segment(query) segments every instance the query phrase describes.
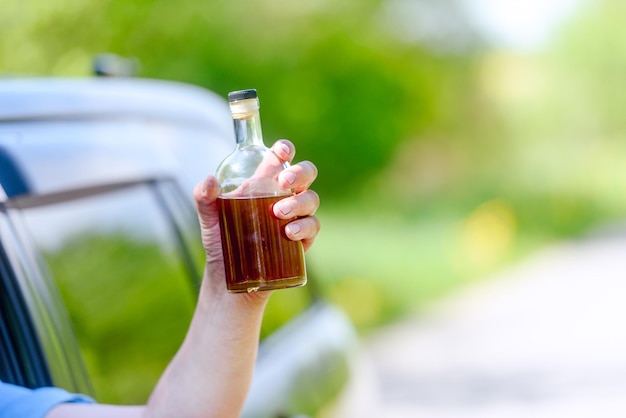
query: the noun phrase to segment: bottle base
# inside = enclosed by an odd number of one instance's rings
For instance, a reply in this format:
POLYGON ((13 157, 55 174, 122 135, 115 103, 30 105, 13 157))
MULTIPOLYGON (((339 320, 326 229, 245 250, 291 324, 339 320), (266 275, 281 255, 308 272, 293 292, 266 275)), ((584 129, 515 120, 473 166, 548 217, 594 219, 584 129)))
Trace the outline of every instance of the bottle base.
POLYGON ((304 286, 307 282, 307 277, 296 277, 294 278, 281 279, 268 281, 260 280, 253 280, 244 282, 232 283, 227 283, 227 288, 230 293, 249 293, 259 291, 263 291, 276 290, 304 286))

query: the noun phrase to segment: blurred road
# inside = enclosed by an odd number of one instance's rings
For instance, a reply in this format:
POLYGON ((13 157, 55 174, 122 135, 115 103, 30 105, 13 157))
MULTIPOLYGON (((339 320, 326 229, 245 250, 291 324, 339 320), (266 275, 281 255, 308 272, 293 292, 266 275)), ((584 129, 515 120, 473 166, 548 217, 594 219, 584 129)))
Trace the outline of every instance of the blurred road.
POLYGON ((382 418, 493 418, 626 417, 626 233, 615 232, 551 248, 492 279, 481 283, 446 300, 417 317, 381 330, 366 341, 366 354, 371 360, 371 373, 380 386, 377 412, 370 408, 367 415, 382 418))

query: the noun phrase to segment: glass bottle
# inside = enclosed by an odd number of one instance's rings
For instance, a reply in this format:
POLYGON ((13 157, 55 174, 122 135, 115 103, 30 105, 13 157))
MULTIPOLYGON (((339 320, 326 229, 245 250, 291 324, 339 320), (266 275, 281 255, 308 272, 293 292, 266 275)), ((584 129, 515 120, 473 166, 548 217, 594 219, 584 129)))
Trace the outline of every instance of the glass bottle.
POLYGON ((282 189, 278 183, 278 174, 289 165, 263 144, 259 110, 259 102, 256 89, 231 92, 228 96, 234 125, 236 144, 235 150, 221 162, 217 170, 216 177, 220 187, 220 194, 217 200, 220 216, 220 223, 227 287, 229 291, 235 293, 277 289, 304 285, 307 280, 302 242, 288 240, 283 229, 289 221, 276 218, 273 213, 274 203, 294 193, 290 190, 282 189))

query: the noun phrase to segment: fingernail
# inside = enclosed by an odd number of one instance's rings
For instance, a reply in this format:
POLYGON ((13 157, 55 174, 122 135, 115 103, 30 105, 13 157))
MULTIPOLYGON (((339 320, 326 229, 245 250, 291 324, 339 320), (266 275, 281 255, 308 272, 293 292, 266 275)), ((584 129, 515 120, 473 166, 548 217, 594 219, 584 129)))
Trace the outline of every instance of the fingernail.
POLYGON ((296 179, 296 175, 292 172, 288 171, 284 172, 283 172, 282 176, 290 185, 294 183, 296 179))
POLYGON ((279 146, 282 152, 287 156, 289 156, 290 152, 290 147, 283 143, 282 142, 279 146))
POLYGON ((283 215, 287 215, 293 210, 293 206, 289 203, 280 201, 282 202, 275 203, 277 204, 275 205, 278 209, 283 215))
POLYGON ((297 223, 290 223, 285 227, 288 234, 295 236, 301 231, 301 226, 297 223))

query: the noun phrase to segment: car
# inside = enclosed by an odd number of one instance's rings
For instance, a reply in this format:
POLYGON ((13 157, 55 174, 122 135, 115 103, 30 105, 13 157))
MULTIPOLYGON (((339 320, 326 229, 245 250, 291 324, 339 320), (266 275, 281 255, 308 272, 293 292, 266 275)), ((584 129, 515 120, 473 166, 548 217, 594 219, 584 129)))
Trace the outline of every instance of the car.
MULTIPOLYGON (((232 124, 226 100, 209 90, 188 84, 144 79, 95 77, 78 79, 46 78, 1 78, 0 82, 0 380, 32 388, 52 385, 91 396, 100 402, 127 404, 144 403, 162 371, 181 343, 193 311, 204 260, 191 191, 234 147, 232 124)), ((312 274, 304 287, 274 292, 266 312, 255 373, 243 417, 331 416, 345 397, 353 375, 352 357, 358 348, 358 336, 349 319, 321 293, 312 274)))

